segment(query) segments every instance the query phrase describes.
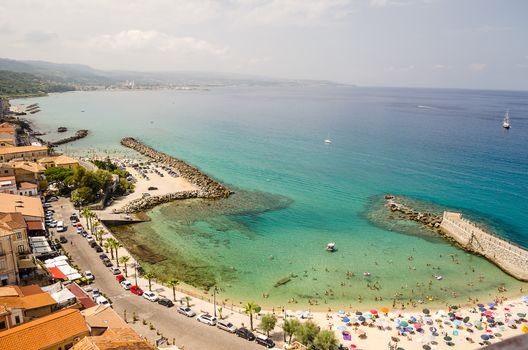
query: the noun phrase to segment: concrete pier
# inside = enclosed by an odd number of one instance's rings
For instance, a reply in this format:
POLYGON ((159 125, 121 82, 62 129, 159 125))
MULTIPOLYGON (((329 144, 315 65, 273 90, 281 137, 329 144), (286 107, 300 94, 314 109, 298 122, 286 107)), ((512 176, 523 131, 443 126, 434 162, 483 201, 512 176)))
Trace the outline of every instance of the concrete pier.
POLYGON ((464 248, 469 251, 483 256, 494 263, 507 273, 519 280, 528 281, 528 251, 522 248, 485 231, 468 220, 462 217, 462 213, 448 212, 443 212, 443 217, 440 228, 447 237, 453 239, 464 248))

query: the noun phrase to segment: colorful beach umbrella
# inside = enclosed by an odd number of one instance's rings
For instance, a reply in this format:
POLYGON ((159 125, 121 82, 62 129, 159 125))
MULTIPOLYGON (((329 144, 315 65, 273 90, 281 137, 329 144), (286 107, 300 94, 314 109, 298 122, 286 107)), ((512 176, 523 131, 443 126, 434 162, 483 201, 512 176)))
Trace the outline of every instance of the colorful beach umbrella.
POLYGON ((340 331, 343 331, 347 329, 347 327, 345 326, 339 326, 336 328, 340 331))
POLYGON ((430 310, 426 308, 422 310, 423 313, 427 315, 431 314, 430 313, 430 310))
POLYGON ((387 307, 381 307, 380 310, 381 311, 384 313, 388 313, 389 312, 389 308, 387 307))
POLYGON ((350 319, 347 317, 345 317, 341 320, 346 323, 350 322, 350 319))
POLYGON ((407 327, 409 325, 407 321, 401 321, 399 324, 400 327, 407 327))
POLYGON ((374 315, 378 314, 378 311, 374 309, 370 310, 370 312, 373 316, 374 315))

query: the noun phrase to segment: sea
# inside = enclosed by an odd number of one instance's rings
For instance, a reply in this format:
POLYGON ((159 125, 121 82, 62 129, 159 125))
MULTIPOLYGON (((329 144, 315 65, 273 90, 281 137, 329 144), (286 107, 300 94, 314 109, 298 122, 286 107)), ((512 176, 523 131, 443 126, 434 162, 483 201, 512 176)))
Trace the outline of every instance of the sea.
POLYGON ((118 145, 121 137, 132 136, 155 148, 197 166, 206 173, 231 187, 236 193, 230 199, 216 201, 190 200, 163 205, 148 212, 151 222, 116 229, 116 234, 139 260, 162 281, 173 276, 204 293, 218 287, 218 300, 232 307, 251 300, 267 307, 319 310, 379 305, 414 306, 467 302, 469 298, 489 301, 497 295, 514 296, 526 291, 528 284, 519 282, 483 258, 471 255, 411 222, 390 223, 383 206, 383 196, 393 193, 419 205, 456 210, 501 236, 528 249, 528 92, 440 89, 374 88, 339 86, 300 86, 296 87, 217 87, 206 90, 106 91, 64 93, 13 101, 22 104, 39 103, 42 111, 29 117, 36 129, 48 133, 44 138, 52 140, 63 137, 55 132, 58 126, 66 126, 71 134, 78 129, 90 129, 88 138, 61 147, 65 153, 85 156, 106 154, 110 157, 133 157, 135 153, 118 145), (501 128, 504 111, 510 110, 511 130, 501 128), (338 250, 331 254, 324 249, 333 241, 338 250))

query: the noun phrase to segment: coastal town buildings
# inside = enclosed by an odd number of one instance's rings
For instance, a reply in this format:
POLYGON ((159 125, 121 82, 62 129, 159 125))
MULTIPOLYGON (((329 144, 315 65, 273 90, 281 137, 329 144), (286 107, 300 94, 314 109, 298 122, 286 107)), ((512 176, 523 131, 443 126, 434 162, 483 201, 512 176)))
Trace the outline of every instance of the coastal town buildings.
POLYGON ((50 168, 51 167, 60 167, 68 169, 72 169, 72 170, 79 166, 79 165, 78 161, 72 158, 65 155, 60 155, 56 156, 53 156, 42 158, 37 161, 37 163, 41 165, 46 169, 50 168))
POLYGON ((5 350, 39 350, 43 349, 50 350, 63 350, 70 349, 77 343, 85 337, 89 335, 89 328, 81 314, 77 309, 65 309, 59 311, 2 332, 0 332, 0 349, 5 350))
POLYGON ((19 282, 21 273, 25 273, 36 267, 29 247, 27 233, 27 225, 21 213, 0 213, 0 285, 14 284, 19 282))
POLYGON ((146 350, 157 350, 157 348, 146 341, 130 328, 117 328, 109 330, 100 336, 95 336, 85 337, 71 349, 75 350, 108 350, 123 349, 146 350))
MULTIPOLYGON (((18 182, 26 182, 33 183, 38 185, 44 178, 45 168, 41 165, 36 162, 20 161, 13 161, 15 162, 5 163, 5 167, 13 167, 13 172, 18 182)), ((0 163, 0 170, 2 166, 0 163)))
POLYGON ((43 158, 48 156, 48 146, 22 146, 20 147, 6 147, 0 148, 0 162, 5 162, 13 160, 38 161, 38 159, 43 158))
POLYGON ((6 329, 43 317, 52 313, 56 306, 56 302, 49 294, 45 292, 37 285, 30 285, 26 286, 6 286, 0 287, 0 308, 9 314, 8 319, 3 319, 3 325, 0 318, 0 326, 5 326, 6 329))

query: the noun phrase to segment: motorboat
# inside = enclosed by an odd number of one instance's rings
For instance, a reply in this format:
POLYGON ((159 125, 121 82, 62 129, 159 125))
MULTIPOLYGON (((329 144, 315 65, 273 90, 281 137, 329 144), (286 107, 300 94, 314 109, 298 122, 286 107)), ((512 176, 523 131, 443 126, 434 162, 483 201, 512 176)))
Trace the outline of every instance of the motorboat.
POLYGON ((327 251, 331 252, 335 252, 337 249, 335 245, 335 243, 331 242, 333 243, 328 243, 326 249, 327 251))

